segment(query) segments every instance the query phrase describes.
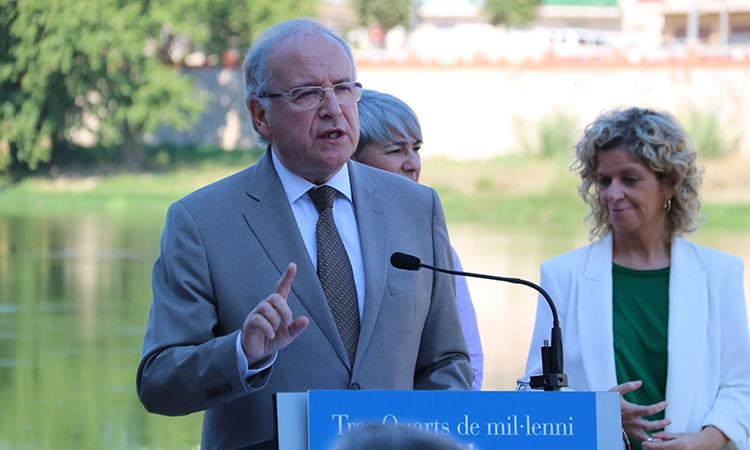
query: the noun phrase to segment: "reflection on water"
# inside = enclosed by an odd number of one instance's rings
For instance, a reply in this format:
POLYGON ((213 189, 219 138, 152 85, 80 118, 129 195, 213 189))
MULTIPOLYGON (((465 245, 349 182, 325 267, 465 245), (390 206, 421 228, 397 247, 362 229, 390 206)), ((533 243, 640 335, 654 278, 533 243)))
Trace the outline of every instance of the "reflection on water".
POLYGON ((157 252, 161 221, 131 222, 96 216, 55 218, 0 217, 0 406, 0 449, 89 449, 194 448, 199 441, 201 415, 178 420, 148 415, 138 401, 135 392, 135 376, 150 300, 150 269, 157 252))
MULTIPOLYGON (((81 217, 0 217, 0 449, 74 448, 79 449, 193 449, 199 444, 201 413, 177 419, 147 414, 135 394, 135 377, 150 300, 150 270, 157 253, 163 217, 128 219, 92 215, 81 217)), ((511 390, 523 372, 536 305, 536 292, 528 287, 484 280, 468 280, 477 311, 485 354, 485 390, 511 390)), ((547 258, 587 243, 584 229, 568 231, 545 227, 514 231, 460 226, 451 227, 452 241, 467 271, 524 278, 537 283, 539 264, 547 258)), ((733 234, 707 233, 697 236, 694 241, 734 253, 750 261, 750 232, 733 234)))

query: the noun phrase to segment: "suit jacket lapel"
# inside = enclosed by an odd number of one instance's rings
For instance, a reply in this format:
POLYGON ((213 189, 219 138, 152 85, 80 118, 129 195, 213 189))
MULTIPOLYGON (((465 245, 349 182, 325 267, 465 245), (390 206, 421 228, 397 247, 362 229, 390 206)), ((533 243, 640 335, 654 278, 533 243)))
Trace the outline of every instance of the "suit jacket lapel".
POLYGON ((583 365, 588 378, 589 390, 602 391, 609 389, 617 384, 613 343, 612 312, 612 238, 610 234, 591 245, 583 276, 579 278, 578 283, 579 289, 577 295, 577 317, 583 365))
POLYGON ((349 360, 338 330, 336 326, 316 272, 307 253, 295 219, 282 184, 274 168, 269 149, 252 168, 254 176, 250 178, 247 194, 257 202, 245 212, 244 216, 253 233, 280 274, 284 272, 290 262, 296 262, 298 269, 292 287, 292 295, 296 296, 308 311, 311 319, 315 322, 345 364, 349 365, 349 360))
POLYGON ((683 430, 687 427, 698 378, 694 373, 697 367, 703 359, 704 341, 706 334, 708 311, 708 296, 706 275, 688 241, 682 238, 676 238, 672 244, 669 292, 668 369, 666 398, 669 403, 665 415, 672 420, 672 425, 666 429, 683 430))
POLYGON ((386 276, 389 257, 387 253, 387 203, 376 196, 377 187, 357 163, 349 162, 349 170, 355 211, 362 250, 366 281, 365 296, 356 361, 360 359, 360 355, 364 355, 373 333, 381 305, 386 283, 386 276))

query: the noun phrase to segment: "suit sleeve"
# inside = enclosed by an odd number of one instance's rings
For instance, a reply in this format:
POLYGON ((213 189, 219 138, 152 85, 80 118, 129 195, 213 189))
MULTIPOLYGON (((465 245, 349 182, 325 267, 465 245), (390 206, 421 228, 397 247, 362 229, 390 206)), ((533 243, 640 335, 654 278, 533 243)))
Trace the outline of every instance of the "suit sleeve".
POLYGON ((218 321, 210 268, 199 230, 191 214, 181 203, 177 202, 169 207, 160 245, 160 254, 155 263, 152 276, 153 297, 137 377, 137 389, 140 400, 149 412, 167 415, 183 415, 206 409, 236 398, 263 386, 270 373, 270 368, 254 377, 249 386, 238 371, 236 348, 237 331, 226 336, 215 336, 213 330, 218 321))
MULTIPOLYGON (((430 305, 420 343, 420 349, 416 367, 414 388, 419 389, 445 390, 449 389, 470 390, 474 375, 469 359, 468 352, 463 334, 456 304, 455 287, 452 276, 434 271, 430 305)), ((453 258, 443 210, 436 192, 432 190, 432 231, 434 266, 453 268, 453 258)))
POLYGON ((741 259, 734 257, 728 271, 722 297, 719 301, 721 320, 721 346, 719 391, 712 408, 705 418, 703 426, 711 425, 721 430, 731 441, 729 448, 744 449, 750 442, 750 343, 743 283, 743 264, 741 259))

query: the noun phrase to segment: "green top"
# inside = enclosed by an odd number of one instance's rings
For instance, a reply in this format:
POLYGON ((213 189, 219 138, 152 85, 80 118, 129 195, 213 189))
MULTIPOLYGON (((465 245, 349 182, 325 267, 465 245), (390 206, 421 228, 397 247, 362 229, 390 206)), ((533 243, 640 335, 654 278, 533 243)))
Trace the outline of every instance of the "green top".
MULTIPOLYGON (((613 328, 616 371, 618 384, 642 379, 643 384, 639 389, 623 396, 628 402, 640 405, 650 405, 665 400, 666 390, 668 345, 669 291, 669 267, 656 270, 634 270, 613 263, 613 328)), ((664 418, 664 411, 645 418, 651 420, 660 420, 664 418)), ((640 442, 630 442, 633 450, 641 450, 640 442)))

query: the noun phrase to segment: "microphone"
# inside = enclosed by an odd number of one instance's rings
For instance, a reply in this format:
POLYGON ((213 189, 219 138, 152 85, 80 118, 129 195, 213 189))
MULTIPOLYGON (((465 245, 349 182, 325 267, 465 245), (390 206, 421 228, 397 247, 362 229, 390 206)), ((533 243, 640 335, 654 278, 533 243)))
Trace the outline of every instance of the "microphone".
POLYGON ((541 350, 542 358, 543 374, 530 377, 530 385, 531 389, 542 389, 546 391, 556 391, 568 386, 568 378, 564 371, 562 335, 556 307, 548 293, 540 286, 524 279, 495 276, 453 270, 435 267, 422 263, 420 259, 414 256, 400 252, 396 252, 391 255, 390 262, 392 266, 399 269, 416 271, 422 268, 449 274, 469 277, 486 279, 524 285, 532 288, 539 292, 545 299, 550 308, 553 318, 553 326, 551 332, 551 341, 545 341, 541 350))

